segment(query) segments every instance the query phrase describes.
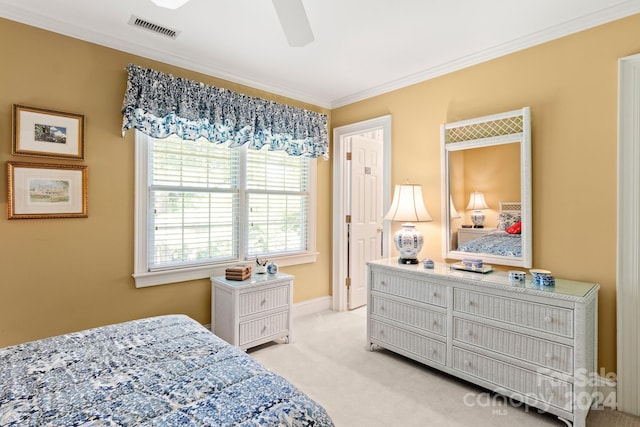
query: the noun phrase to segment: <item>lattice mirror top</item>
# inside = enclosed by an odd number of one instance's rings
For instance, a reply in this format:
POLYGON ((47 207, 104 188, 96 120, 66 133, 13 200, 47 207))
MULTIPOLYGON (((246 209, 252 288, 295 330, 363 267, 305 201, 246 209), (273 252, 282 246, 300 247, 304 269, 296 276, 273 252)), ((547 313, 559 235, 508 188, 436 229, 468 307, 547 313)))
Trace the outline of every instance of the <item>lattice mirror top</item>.
POLYGON ((523 115, 517 115, 494 119, 487 121, 471 123, 461 122, 458 124, 445 125, 445 143, 452 143, 496 137, 521 134, 524 130, 524 124, 523 115))

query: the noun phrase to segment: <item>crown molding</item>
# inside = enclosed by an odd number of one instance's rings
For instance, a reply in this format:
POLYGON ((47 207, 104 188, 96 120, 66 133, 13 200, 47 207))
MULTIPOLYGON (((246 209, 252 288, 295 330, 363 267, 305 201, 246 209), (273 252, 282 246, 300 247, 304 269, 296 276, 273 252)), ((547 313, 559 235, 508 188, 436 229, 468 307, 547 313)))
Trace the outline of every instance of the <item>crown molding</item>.
POLYGON ((146 45, 137 44, 129 40, 122 39, 116 35, 103 33, 87 29, 65 22, 54 19, 44 15, 27 12, 22 9, 0 3, 0 17, 95 44, 154 60, 246 86, 314 105, 323 108, 330 108, 331 102, 327 99, 320 99, 292 89, 269 84, 250 76, 241 76, 217 67, 191 60, 187 58, 165 52, 146 45))
POLYGON ((514 40, 416 73, 334 100, 320 98, 293 89, 265 83, 254 76, 242 76, 211 65, 197 62, 177 55, 173 55, 146 45, 137 44, 114 35, 86 29, 39 14, 28 12, 20 8, 0 3, 0 17, 110 48, 165 63, 236 83, 324 108, 333 109, 425 81, 515 52, 638 13, 640 13, 640 0, 629 0, 611 7, 514 40))
POLYGON ((551 27, 494 47, 433 67, 375 87, 341 98, 331 101, 331 108, 333 109, 386 93, 441 76, 509 54, 553 40, 557 39, 635 14, 640 13, 640 0, 631 0, 567 22, 551 27))

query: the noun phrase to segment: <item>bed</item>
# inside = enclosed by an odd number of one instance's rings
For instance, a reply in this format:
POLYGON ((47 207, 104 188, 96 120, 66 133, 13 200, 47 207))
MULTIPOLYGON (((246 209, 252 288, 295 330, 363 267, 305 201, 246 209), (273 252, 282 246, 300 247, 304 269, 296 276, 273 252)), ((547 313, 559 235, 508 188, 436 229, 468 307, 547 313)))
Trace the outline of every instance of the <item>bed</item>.
POLYGON ((283 378, 270 372, 247 354, 223 341, 194 320, 184 315, 168 315, 106 326, 21 344, 0 349, 0 426, 278 426, 333 426, 331 419, 323 408, 283 378))
POLYGON ((491 232, 476 239, 465 242, 458 245, 457 251, 472 253, 478 253, 512 257, 522 257, 521 228, 521 206, 520 202, 500 202, 500 210, 498 216, 498 224, 495 232, 491 232))

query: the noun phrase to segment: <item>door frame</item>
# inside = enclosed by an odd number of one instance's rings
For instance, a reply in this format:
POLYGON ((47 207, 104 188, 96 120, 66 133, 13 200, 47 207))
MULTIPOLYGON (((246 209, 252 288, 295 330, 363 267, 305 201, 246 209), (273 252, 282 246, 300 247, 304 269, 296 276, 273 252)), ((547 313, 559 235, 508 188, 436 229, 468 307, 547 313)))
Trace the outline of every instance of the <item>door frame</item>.
MULTIPOLYGON (((346 207, 346 196, 345 185, 347 177, 346 145, 345 138, 351 136, 382 129, 383 135, 383 212, 387 211, 390 203, 391 169, 391 114, 352 124, 334 128, 333 135, 333 244, 332 305, 334 311, 347 311, 347 290, 345 285, 346 271, 346 254, 347 232, 345 225, 346 207)), ((383 221, 383 257, 389 257, 390 243, 389 234, 391 230, 390 221, 383 221)))
POLYGON ((640 137, 640 54, 619 59, 618 128, 618 156, 617 245, 616 298, 617 320, 617 402, 619 410, 640 416, 640 362, 638 355, 640 340, 638 333, 640 329, 640 316, 637 305, 640 300, 640 271, 638 267, 640 256, 640 169, 640 149, 638 145, 640 137))

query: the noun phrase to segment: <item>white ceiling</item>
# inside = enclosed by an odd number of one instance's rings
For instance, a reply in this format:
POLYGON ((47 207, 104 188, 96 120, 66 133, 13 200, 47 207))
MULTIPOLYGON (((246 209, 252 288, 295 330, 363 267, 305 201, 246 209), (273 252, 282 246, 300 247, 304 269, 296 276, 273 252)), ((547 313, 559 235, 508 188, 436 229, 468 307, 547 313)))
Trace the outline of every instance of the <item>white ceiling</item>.
POLYGON ((146 0, 0 0, 0 16, 13 20, 268 91, 328 108, 338 107, 598 25, 640 12, 640 0, 303 0, 315 40, 305 47, 288 47, 271 0, 192 0, 177 10, 163 9, 146 0), (175 40, 128 25, 132 15, 181 32, 175 40))

